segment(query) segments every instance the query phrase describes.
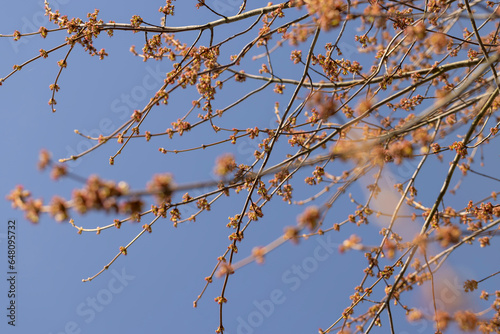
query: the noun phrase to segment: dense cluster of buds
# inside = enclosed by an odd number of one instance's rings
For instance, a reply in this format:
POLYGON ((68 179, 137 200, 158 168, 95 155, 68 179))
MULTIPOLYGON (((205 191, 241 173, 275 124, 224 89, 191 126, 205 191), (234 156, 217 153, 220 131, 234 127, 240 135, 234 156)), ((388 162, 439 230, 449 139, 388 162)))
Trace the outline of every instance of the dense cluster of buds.
POLYGON ((170 203, 172 194, 173 183, 173 179, 171 174, 155 174, 152 180, 147 186, 148 191, 152 193, 156 198, 158 203, 170 203))
POLYGON ((226 176, 235 170, 237 166, 233 155, 231 154, 225 154, 220 156, 216 159, 216 163, 214 171, 215 174, 221 176, 226 176))
POLYGON ((321 212, 319 208, 315 206, 309 206, 298 218, 299 226, 303 227, 307 227, 311 231, 316 229, 316 228, 320 222, 321 216, 321 212))

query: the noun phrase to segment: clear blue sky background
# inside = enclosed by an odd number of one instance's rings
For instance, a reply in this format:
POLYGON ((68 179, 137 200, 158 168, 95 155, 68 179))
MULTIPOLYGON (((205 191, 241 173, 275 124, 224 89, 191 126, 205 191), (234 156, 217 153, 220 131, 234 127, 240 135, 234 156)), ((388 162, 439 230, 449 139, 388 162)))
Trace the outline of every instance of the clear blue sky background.
MULTIPOLYGON (((196 223, 186 223, 174 229, 169 221, 160 221, 154 225, 152 234, 144 236, 129 249, 129 254, 118 259, 108 271, 90 283, 80 282, 99 270, 141 230, 141 224, 125 223, 121 229, 104 231, 101 235, 88 234, 80 235, 67 223, 57 223, 45 215, 36 226, 26 220, 22 212, 12 210, 8 201, 0 200, 0 265, 2 277, 0 281, 0 333, 66 333, 211 333, 217 328, 219 308, 213 299, 220 294, 222 280, 215 280, 195 310, 191 304, 204 286, 204 277, 208 276, 228 244, 227 217, 236 214, 242 199, 233 195, 199 217, 196 223), (8 218, 17 220, 17 309, 16 328, 7 325, 6 308, 8 300, 6 238, 8 218)), ((105 47, 110 55, 103 61, 88 56, 78 47, 68 60, 68 67, 62 74, 56 114, 52 114, 47 103, 50 97, 49 85, 53 82, 58 70, 57 62, 65 53, 59 52, 27 66, 0 87, 0 107, 3 139, 0 148, 2 159, 0 186, 2 198, 19 183, 47 202, 55 193, 69 198, 72 189, 82 186, 73 180, 52 181, 47 173, 39 172, 35 166, 41 148, 49 149, 57 160, 88 148, 89 142, 74 133, 74 128, 94 136, 100 133, 109 134, 111 129, 122 124, 135 108, 142 109, 171 67, 170 63, 143 62, 127 50, 134 43, 139 51, 142 46, 144 35, 116 31, 113 39, 101 34, 96 44, 97 48, 105 47), (123 99, 128 94, 138 106, 128 106, 123 99)), ((361 271, 366 263, 362 253, 352 252, 340 255, 337 250, 339 243, 357 230, 353 228, 340 238, 331 233, 327 238, 302 241, 299 247, 286 244, 267 257, 264 265, 251 264, 230 278, 226 297, 229 301, 224 308, 226 333, 316 333, 318 327, 327 328, 348 304, 348 297, 361 279, 361 271)), ((72 171, 83 176, 98 174, 105 179, 126 180, 132 188, 142 189, 154 173, 172 172, 178 183, 211 179, 215 156, 231 149, 242 163, 251 163, 255 143, 247 141, 178 156, 158 154, 158 147, 185 148, 206 143, 203 130, 197 135, 185 135, 180 140, 156 139, 147 144, 144 140, 134 141, 111 167, 107 160, 119 147, 113 142, 70 165, 72 171)), ((128 1, 112 2, 60 0, 51 2, 52 7, 71 17, 82 17, 99 7, 103 21, 129 22, 132 15, 139 15, 148 21, 159 25, 161 1, 128 1)), ((266 216, 249 229, 240 248, 239 258, 248 255, 254 246, 267 244, 279 236, 285 226, 294 225, 301 208, 291 207, 277 200, 265 211, 266 216)), ((51 27, 44 16, 42 1, 17 1, 3 4, 0 16, 0 33, 36 31, 40 25, 51 27)), ((52 34, 44 41, 39 36, 23 37, 19 42, 0 38, 0 78, 10 72, 13 64, 19 64, 38 54, 40 48, 48 49, 60 43, 62 34, 52 34)), ((274 120, 272 109, 276 96, 266 96, 260 100, 243 104, 227 118, 235 124, 246 122, 252 126, 268 127, 274 120), (270 109, 270 113, 261 113, 262 108, 270 109)), ((162 131, 186 111, 194 97, 186 92, 163 107, 144 124, 143 129, 162 131)), ((451 258, 455 266, 444 282, 452 298, 466 278, 481 278, 490 273, 489 269, 461 265, 460 258, 451 258)), ((171 27, 216 19, 207 10, 194 10, 194 1, 177 1, 176 15, 166 23, 171 27)), ((115 216, 90 214, 75 217, 76 224, 88 228, 110 224, 115 216)), ((424 322, 413 326, 400 326, 398 333, 431 333, 432 323, 424 322)), ((448 170, 445 162, 435 178, 421 190, 434 196, 442 183, 434 182, 448 170)), ((217 0, 216 5, 226 15, 234 15, 239 4, 231 0, 217 0)), ((344 220, 347 212, 339 205, 329 217, 332 222, 344 220)), ((409 294, 407 302, 416 301, 430 311, 429 300, 409 294)), ((222 101, 231 101, 240 96, 242 92, 231 88, 222 101)), ((403 180, 406 176, 404 166, 394 170, 394 178, 403 180)), ((368 245, 370 232, 377 237, 378 225, 365 227, 368 245)), ((490 181, 475 178, 475 185, 492 186, 490 181)), ((181 39, 188 44, 195 34, 183 34, 181 39)), ((218 29, 219 39, 234 32, 218 29)), ((354 46, 344 45, 345 52, 352 52, 354 46)), ((292 90, 291 86, 281 101, 285 102, 292 90)), ((361 196, 359 187, 349 191, 361 196)), ((472 184, 466 183, 464 189, 473 189, 472 184)), ((250 83, 245 88, 258 86, 250 83)))

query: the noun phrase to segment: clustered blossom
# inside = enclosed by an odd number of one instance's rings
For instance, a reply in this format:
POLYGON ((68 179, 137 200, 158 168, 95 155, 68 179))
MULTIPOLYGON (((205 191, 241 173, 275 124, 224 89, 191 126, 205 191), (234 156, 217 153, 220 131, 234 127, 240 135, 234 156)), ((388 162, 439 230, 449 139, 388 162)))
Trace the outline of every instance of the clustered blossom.
POLYGON ((413 145, 410 141, 404 140, 400 141, 397 141, 389 145, 388 153, 395 162, 397 164, 401 164, 402 161, 406 158, 412 158, 413 156, 413 145))
POLYGON ((332 97, 329 97, 324 94, 316 93, 312 97, 308 104, 313 107, 312 113, 317 112, 318 114, 318 118, 325 122, 338 111, 337 104, 332 97))
POLYGON ((58 165, 54 165, 51 172, 51 178, 55 180, 57 180, 62 177, 66 175, 67 175, 67 167, 64 165, 56 164, 58 165))
POLYGON ((299 5, 306 4, 307 9, 309 13, 316 16, 315 19, 318 24, 323 30, 327 31, 334 27, 338 26, 341 21, 341 12, 343 12, 346 7, 346 5, 343 1, 339 0, 311 0, 307 1, 294 1, 299 5))
POLYGON ((254 203, 252 203, 247 214, 248 218, 253 221, 257 221, 258 219, 263 217, 263 213, 261 207, 260 207, 254 203))
POLYGON ((444 248, 448 247, 448 245, 457 243, 460 239, 461 235, 461 231, 459 227, 455 225, 449 225, 451 226, 446 226, 438 228, 436 232, 436 236, 438 241, 440 241, 441 246, 444 248))
POLYGON ((309 206, 298 218, 299 226, 303 227, 307 227, 311 231, 315 229, 318 225, 320 221, 321 217, 321 212, 319 208, 315 206, 309 206))
POLYGON ((33 199, 31 196, 31 192, 26 190, 20 185, 13 190, 11 192, 6 198, 12 202, 12 207, 20 209, 24 211, 27 219, 34 223, 39 223, 40 214, 42 213, 43 203, 41 199, 33 199))
POLYGON ((361 240, 362 239, 358 236, 354 234, 352 235, 351 235, 349 239, 344 240, 344 242, 339 246, 339 250, 342 254, 343 253, 348 250, 353 249, 362 249, 361 240))
MULTIPOLYGON (((26 212, 27 218, 34 223, 38 223, 41 213, 46 212, 50 214, 56 221, 61 222, 66 220, 70 217, 69 212, 70 208, 81 214, 84 214, 92 210, 126 214, 138 221, 140 220, 140 213, 142 212, 143 202, 140 198, 126 198, 120 202, 118 200, 128 194, 129 190, 127 184, 123 182, 117 184, 112 181, 105 181, 96 176, 90 176, 87 181, 84 189, 75 189, 72 194, 72 199, 68 201, 58 196, 54 196, 49 205, 45 207, 41 199, 33 199, 30 192, 26 190, 21 186, 16 187, 6 198, 11 201, 14 208, 18 208, 26 212)), ((45 152, 41 156, 44 162, 47 156, 45 152)))
POLYGON ((289 240, 295 244, 298 244, 299 240, 299 229, 296 227, 292 227, 294 226, 285 228, 283 237, 285 240, 289 240))
POLYGON ((231 154, 225 154, 223 155, 222 155, 217 158, 215 167, 214 172, 217 175, 221 176, 225 176, 229 174, 235 170, 237 166, 233 155, 231 154))
POLYGON ((62 198, 58 196, 54 196, 50 205, 50 209, 49 213, 53 216, 56 221, 61 222, 67 220, 69 217, 68 210, 68 206, 65 200, 62 198))
POLYGON ((51 157, 50 153, 46 149, 42 149, 39 154, 39 158, 37 166, 38 166, 38 169, 43 170, 50 165, 51 161, 51 157))
POLYGON ((456 321, 458 325, 461 330, 470 332, 471 331, 475 331, 478 325, 478 318, 475 313, 474 313, 470 311, 459 311, 455 313, 454 318, 456 321))
POLYGON ((86 186, 82 189, 77 189, 73 191, 72 199, 73 201, 73 208, 80 213, 85 213, 90 210, 103 210, 107 212, 111 211, 118 212, 119 210, 117 198, 125 194, 127 190, 121 185, 117 185, 112 181, 105 181, 94 175, 88 178, 86 186))
POLYGON ((259 264, 263 264, 264 262, 264 256, 266 253, 266 251, 264 247, 256 247, 252 249, 252 255, 255 259, 255 261, 259 264))
POLYGON ((467 148, 462 141, 458 141, 449 146, 450 149, 454 150, 459 154, 460 158, 465 158, 467 155, 467 148))
POLYGON ((162 7, 160 7, 158 11, 166 15, 174 15, 174 10, 175 6, 171 3, 176 0, 166 0, 166 5, 162 7))
POLYGON ((493 219, 500 216, 500 205, 494 205, 490 202, 483 202, 479 204, 479 206, 475 205, 470 201, 466 209, 468 213, 469 213, 479 220, 486 223, 486 222, 493 221, 493 219))
POLYGON ((211 210, 211 207, 209 203, 206 198, 202 198, 198 200, 196 204, 198 209, 209 211, 211 210))
POLYGON ((172 194, 173 183, 173 179, 171 174, 157 174, 153 176, 153 179, 147 186, 148 191, 152 193, 156 198, 158 203, 170 203, 172 194))
POLYGON ((121 203, 119 208, 119 212, 123 214, 128 215, 133 219, 138 222, 140 221, 140 214, 143 210, 144 203, 142 199, 138 198, 132 198, 127 200, 126 200, 121 203))

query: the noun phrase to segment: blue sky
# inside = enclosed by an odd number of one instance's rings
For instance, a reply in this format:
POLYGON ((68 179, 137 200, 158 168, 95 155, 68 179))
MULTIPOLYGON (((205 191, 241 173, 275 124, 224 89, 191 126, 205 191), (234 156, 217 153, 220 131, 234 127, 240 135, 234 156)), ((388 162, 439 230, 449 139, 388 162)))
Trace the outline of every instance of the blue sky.
MULTIPOLYGON (((126 244, 140 232, 142 224, 126 223, 121 229, 80 235, 68 223, 57 223, 45 215, 36 226, 26 220, 23 213, 12 209, 8 201, 0 200, 0 268, 6 278, 7 220, 16 220, 17 282, 17 315, 15 328, 7 324, 5 313, 7 281, 2 279, 0 285, 1 333, 146 333, 212 332, 217 328, 219 310, 214 298, 220 294, 222 280, 214 280, 195 310, 192 304, 228 243, 227 217, 235 214, 233 208, 241 207, 242 199, 233 194, 200 216, 195 223, 185 223, 174 229, 169 221, 160 221, 154 225, 154 232, 142 237, 101 276, 89 283, 82 283, 82 279, 94 275, 117 253, 118 247, 126 244)), ((112 39, 102 34, 96 42, 96 48, 105 47, 110 55, 102 62, 78 49, 70 57, 60 80, 61 91, 57 95, 57 113, 52 113, 47 103, 50 97, 49 87, 58 72, 57 62, 65 53, 59 52, 27 66, 0 86, 3 140, 0 149, 3 158, 0 181, 2 198, 19 183, 47 202, 55 193, 68 198, 78 182, 68 179, 53 182, 48 173, 38 171, 36 165, 39 151, 44 148, 52 152, 54 158, 64 158, 89 147, 89 141, 75 134, 74 129, 95 136, 99 133, 108 134, 127 119, 135 108, 141 109, 159 87, 171 64, 164 62, 143 62, 128 51, 131 45, 141 49, 144 37, 127 32, 116 32, 112 39)), ((318 327, 327 328, 348 304, 352 288, 362 279, 361 272, 366 263, 362 252, 338 253, 338 245, 357 229, 348 226, 341 238, 334 234, 302 241, 299 246, 285 244, 268 256, 264 265, 250 264, 231 276, 226 295, 229 301, 224 308, 224 323, 227 333, 316 333, 318 327)), ((132 188, 143 189, 154 173, 171 172, 179 184, 213 179, 214 158, 227 151, 233 151, 241 163, 251 163, 255 143, 245 139, 233 146, 227 145, 180 155, 158 153, 158 147, 187 148, 209 142, 210 130, 201 130, 170 141, 163 138, 133 141, 111 167, 107 160, 120 147, 114 142, 69 165, 71 171, 82 176, 98 174, 105 179, 126 180, 132 188)), ((69 16, 83 17, 98 7, 103 21, 129 22, 131 15, 140 15, 146 20, 159 25, 161 1, 151 1, 146 5, 137 1, 106 3, 95 1, 58 0, 51 2, 51 7, 69 16)), ((264 218, 252 225, 240 247, 240 258, 249 254, 253 247, 266 244, 281 236, 284 226, 295 225, 297 216, 303 209, 277 200, 266 209, 264 218)), ((25 32, 41 25, 49 27, 40 1, 18 1, 4 4, 0 17, 0 33, 25 32)), ((6 76, 13 66, 34 57, 40 48, 47 49, 60 43, 63 33, 56 33, 43 40, 38 36, 21 38, 18 42, 0 38, 0 77, 6 76)), ((285 104, 293 90, 291 86, 284 96, 267 95, 243 104, 227 115, 227 124, 269 127, 276 119, 273 112, 265 113, 278 98, 285 104)), ((464 264, 459 257, 452 256, 450 268, 442 280, 447 304, 455 296, 457 303, 474 305, 471 300, 457 297, 464 280, 472 277, 481 278, 491 273, 488 269, 464 264)), ((147 130, 162 131, 187 110, 193 98, 192 91, 186 89, 144 123, 147 130)), ((205 22, 216 18, 207 11, 195 10, 193 1, 177 1, 175 16, 168 19, 167 25, 174 26, 205 22)), ((91 228, 111 224, 114 215, 92 214, 74 217, 77 225, 91 228)), ((423 185, 421 190, 435 197, 448 166, 444 163, 423 185)), ((226 15, 234 15, 240 3, 232 0, 217 0, 214 4, 226 15)), ((430 332, 432 322, 401 326, 400 334, 430 332)), ((332 221, 345 219, 349 202, 347 198, 328 215, 332 221)), ((462 186, 471 191, 480 187, 495 187, 490 181, 473 177, 462 186)), ((234 85, 221 95, 221 103, 227 103, 242 95, 242 89, 234 85)), ((376 242, 380 225, 374 224, 364 227, 365 243, 376 242)), ((413 165, 394 167, 391 178, 405 180, 413 165)), ((426 298, 409 293, 408 302, 415 301, 431 312, 426 298)), ((365 194, 359 186, 349 190, 360 199, 365 194)), ((197 35, 186 32, 181 38, 189 44, 197 35)), ((217 31, 221 39, 233 33, 222 28, 217 31)), ((345 53, 354 52, 354 46, 345 44, 345 53)), ((249 83, 244 89, 259 87, 260 83, 249 83)), ((195 206, 186 208, 185 215, 195 212, 195 206)), ((493 164, 499 156, 497 149, 491 159, 493 164)), ((304 199, 312 191, 303 188, 304 199)), ((462 197, 451 200, 464 205, 462 197)), ((463 252, 464 259, 475 258, 463 252)), ((289 68, 290 76, 297 69, 289 68)), ((282 62, 278 67, 290 66, 282 62)), ((259 64, 249 67, 259 69, 259 64)))

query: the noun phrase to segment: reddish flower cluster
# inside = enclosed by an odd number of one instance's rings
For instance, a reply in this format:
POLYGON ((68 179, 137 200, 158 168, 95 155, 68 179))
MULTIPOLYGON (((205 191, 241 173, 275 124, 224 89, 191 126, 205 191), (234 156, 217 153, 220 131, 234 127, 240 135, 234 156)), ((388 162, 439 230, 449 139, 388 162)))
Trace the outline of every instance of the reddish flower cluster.
POLYGON ((315 206, 309 206, 298 218, 299 226, 302 227, 306 227, 311 231, 315 230, 319 223, 321 218, 321 212, 319 208, 315 206))
POLYGON ((231 154, 226 154, 219 156, 216 161, 216 164, 214 169, 214 173, 217 175, 222 176, 226 176, 235 170, 237 166, 233 155, 231 154))
POLYGON ((148 191, 154 195, 157 200, 158 204, 166 203, 170 203, 172 194, 173 183, 173 179, 171 174, 157 174, 153 176, 153 179, 147 186, 148 191))

